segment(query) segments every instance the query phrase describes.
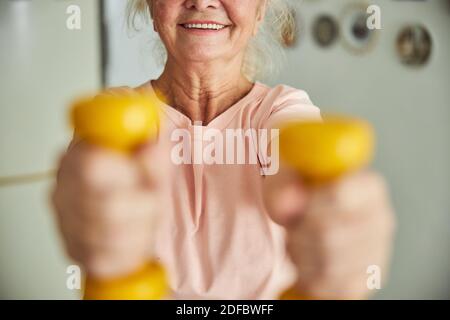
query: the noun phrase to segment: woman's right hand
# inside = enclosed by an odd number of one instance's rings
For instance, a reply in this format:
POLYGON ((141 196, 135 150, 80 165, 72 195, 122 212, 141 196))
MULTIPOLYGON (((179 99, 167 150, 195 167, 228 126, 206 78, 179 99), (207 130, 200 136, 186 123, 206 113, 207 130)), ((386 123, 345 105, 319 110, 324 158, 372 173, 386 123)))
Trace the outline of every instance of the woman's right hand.
POLYGON ((88 274, 98 278, 121 276, 133 271, 147 260, 151 251, 153 230, 156 221, 158 186, 158 177, 161 173, 161 168, 151 168, 150 160, 154 157, 156 146, 149 144, 132 156, 122 154, 81 142, 74 142, 61 159, 57 177, 57 183, 52 195, 52 202, 68 254, 83 267, 88 274))

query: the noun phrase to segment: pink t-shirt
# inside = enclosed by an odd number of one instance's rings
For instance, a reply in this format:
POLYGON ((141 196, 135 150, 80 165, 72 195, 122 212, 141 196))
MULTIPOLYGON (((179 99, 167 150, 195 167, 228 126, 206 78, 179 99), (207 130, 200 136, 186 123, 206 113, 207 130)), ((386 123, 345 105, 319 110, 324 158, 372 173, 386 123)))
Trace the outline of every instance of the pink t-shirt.
MULTIPOLYGON (((174 299, 273 299, 295 279, 294 271, 286 253, 284 229, 271 220, 263 204, 262 184, 267 168, 262 170, 271 159, 266 154, 269 139, 273 138, 269 129, 276 129, 277 123, 294 119, 320 118, 320 111, 311 102, 306 92, 284 85, 271 88, 257 81, 251 91, 242 99, 214 119, 206 126, 191 121, 188 117, 165 103, 162 108, 162 125, 159 143, 167 145, 165 159, 171 168, 171 174, 166 180, 165 198, 161 204, 163 210, 155 237, 154 255, 166 266, 174 299)), ((150 80, 139 88, 154 93, 150 80)))

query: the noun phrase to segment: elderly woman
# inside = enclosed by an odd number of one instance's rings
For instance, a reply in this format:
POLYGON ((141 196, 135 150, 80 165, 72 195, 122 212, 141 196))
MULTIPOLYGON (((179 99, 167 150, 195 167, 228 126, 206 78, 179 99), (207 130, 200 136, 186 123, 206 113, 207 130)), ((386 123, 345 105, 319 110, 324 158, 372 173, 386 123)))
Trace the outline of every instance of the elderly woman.
POLYGON ((164 70, 158 79, 151 80, 136 89, 154 94, 162 101, 163 126, 157 142, 148 144, 130 158, 81 142, 73 143, 62 159, 53 200, 68 253, 90 273, 98 277, 120 276, 131 271, 147 259, 150 252, 166 266, 174 298, 192 299, 272 299, 295 281, 302 294, 316 298, 366 298, 369 292, 367 271, 369 266, 378 266, 385 273, 393 226, 393 219, 383 179, 374 172, 359 172, 328 186, 309 191, 302 186, 301 180, 286 167, 280 167, 277 174, 266 175, 267 156, 255 146, 262 145, 259 134, 246 136, 247 159, 256 157, 257 162, 222 163, 218 161, 175 161, 179 143, 177 132, 189 133, 188 150, 182 149, 182 159, 194 159, 194 146, 203 146, 207 143, 197 135, 212 129, 214 133, 277 129, 278 123, 292 119, 320 118, 320 114, 305 92, 285 85, 270 87, 256 80, 265 72, 271 72, 271 60, 280 58, 277 52, 282 26, 293 22, 283 0, 135 0, 130 2, 131 17, 148 14, 166 50, 167 56, 164 70), (159 217, 157 228, 153 228, 156 213, 159 217))

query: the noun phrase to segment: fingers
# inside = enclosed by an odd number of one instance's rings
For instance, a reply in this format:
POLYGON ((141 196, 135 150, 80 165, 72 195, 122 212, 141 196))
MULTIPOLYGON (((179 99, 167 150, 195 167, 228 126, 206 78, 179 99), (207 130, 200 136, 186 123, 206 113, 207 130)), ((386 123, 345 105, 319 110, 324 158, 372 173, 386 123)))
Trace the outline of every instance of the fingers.
POLYGON ((310 196, 310 206, 314 207, 318 213, 329 212, 333 209, 333 217, 343 215, 357 211, 368 203, 374 204, 378 202, 383 203, 387 201, 387 186, 382 176, 377 173, 370 171, 363 171, 347 176, 345 176, 338 180, 327 185, 320 186, 312 189, 310 196))
POLYGON ((376 254, 381 249, 385 249, 387 236, 383 235, 385 232, 377 219, 365 219, 358 223, 338 225, 328 224, 330 225, 312 227, 307 225, 303 226, 290 234, 288 241, 288 250, 294 262, 303 273, 311 277, 334 276, 338 277, 346 274, 358 271, 364 272, 369 265, 380 264, 380 256, 376 254))
POLYGON ((367 289, 367 275, 362 273, 356 273, 354 274, 349 274, 345 277, 335 277, 328 279, 319 278, 312 283, 308 278, 300 277, 299 278, 296 284, 297 291, 302 293, 303 295, 311 299, 326 300, 356 300, 367 299, 371 293, 367 289))
POLYGON ((139 246, 143 241, 141 240, 137 241, 129 240, 129 247, 120 248, 113 250, 98 249, 89 244, 81 241, 77 238, 66 238, 66 251, 69 253, 70 257, 82 265, 86 273, 96 278, 109 278, 118 277, 132 273, 146 262, 148 258, 148 254, 146 252, 147 247, 139 246))
POLYGON ((70 182, 75 187, 86 192, 101 193, 111 190, 135 187, 142 182, 142 177, 140 174, 138 165, 132 159, 126 155, 94 146, 84 142, 79 142, 64 156, 63 160, 64 166, 61 166, 58 172, 58 180, 64 180, 70 182))
POLYGON ((151 252, 152 242, 158 210, 157 206, 159 202, 157 188, 156 169, 152 169, 148 175, 143 174, 143 165, 138 161, 144 161, 149 154, 135 155, 125 155, 93 146, 81 141, 73 144, 70 150, 62 157, 57 177, 57 185, 53 193, 52 200, 56 213, 57 220, 68 254, 85 268, 88 273, 98 277, 105 277, 116 276, 132 271, 147 259, 151 252))
POLYGON ((172 173, 170 169, 170 164, 172 160, 170 158, 170 144, 158 141, 150 141, 141 146, 134 154, 134 159, 139 165, 141 176, 145 177, 146 183, 159 194, 160 194, 169 187, 168 182, 172 173))
POLYGON ((140 261, 150 255, 150 245, 155 226, 155 198, 151 192, 143 191, 130 191, 126 193, 111 194, 101 200, 95 197, 83 197, 79 204, 66 206, 67 211, 63 213, 64 217, 60 221, 60 228, 65 236, 69 255, 84 266, 89 273, 109 275, 120 272, 125 273, 130 265, 130 261, 140 261))
POLYGON ((308 191, 302 183, 300 178, 296 172, 288 167, 282 166, 277 174, 272 176, 266 176, 264 179, 263 188, 265 205, 267 210, 273 221, 283 226, 288 227, 295 221, 300 218, 308 202, 308 191))
POLYGON ((162 179, 164 169, 161 164, 161 161, 159 161, 159 156, 158 149, 154 142, 149 142, 139 147, 136 151, 134 155, 136 162, 140 165, 141 172, 146 178, 147 183, 151 186, 156 186, 162 179))
POLYGON ((328 186, 315 188, 311 193, 311 197, 302 219, 288 230, 287 243, 287 249, 298 271, 299 283, 303 293, 308 293, 317 297, 333 299, 340 298, 350 299, 355 298, 364 298, 368 295, 367 280, 367 268, 375 264, 385 273, 390 252, 395 225, 391 206, 387 194, 385 182, 379 175, 371 172, 361 172, 328 186))
POLYGON ((65 220, 65 224, 71 227, 76 226, 84 226, 85 235, 87 239, 99 239, 115 241, 127 237, 129 233, 135 230, 140 230, 141 225, 150 234, 154 226, 155 218, 157 207, 157 200, 153 192, 138 190, 124 191, 126 190, 106 195, 101 198, 96 196, 88 195, 78 199, 77 203, 71 202, 66 213, 65 220))

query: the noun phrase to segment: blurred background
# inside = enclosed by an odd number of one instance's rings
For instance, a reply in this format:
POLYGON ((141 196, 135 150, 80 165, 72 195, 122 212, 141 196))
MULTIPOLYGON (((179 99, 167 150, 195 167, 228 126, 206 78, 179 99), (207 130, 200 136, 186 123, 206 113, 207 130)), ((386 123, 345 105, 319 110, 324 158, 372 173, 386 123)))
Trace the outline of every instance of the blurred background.
MULTIPOLYGON (((345 112, 367 118, 375 125, 378 137, 377 157, 374 166, 388 178, 398 219, 398 230, 389 282, 375 295, 374 299, 450 299, 450 0, 417 1, 293 0, 292 5, 298 24, 298 31, 287 30, 285 41, 287 56, 286 66, 280 74, 264 82, 271 84, 284 83, 307 91, 315 104, 325 111, 345 112), (366 20, 378 14, 382 24, 368 30, 366 20)), ((66 289, 67 268, 71 263, 64 254, 48 202, 48 198, 58 157, 69 141, 71 134, 67 121, 67 108, 70 101, 80 94, 97 90, 105 86, 129 85, 135 86, 159 75, 162 67, 153 60, 153 48, 156 37, 150 26, 140 32, 129 31, 124 20, 126 0, 0 0, 0 299, 78 299, 80 292, 66 289)))

